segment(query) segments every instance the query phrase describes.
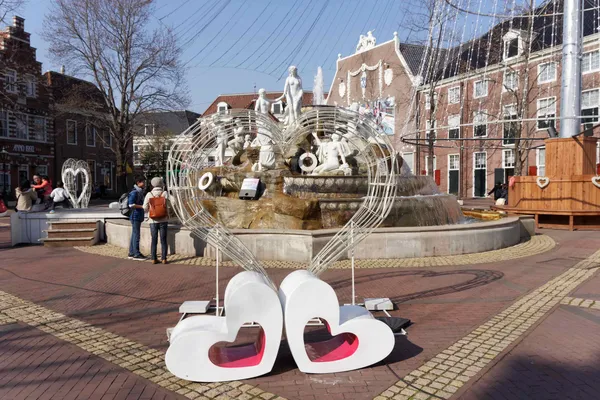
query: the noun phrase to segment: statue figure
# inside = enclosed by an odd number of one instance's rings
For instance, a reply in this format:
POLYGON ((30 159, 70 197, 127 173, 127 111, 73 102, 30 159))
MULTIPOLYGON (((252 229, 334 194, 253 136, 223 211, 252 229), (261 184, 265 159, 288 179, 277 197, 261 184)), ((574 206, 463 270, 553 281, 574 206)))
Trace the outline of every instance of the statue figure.
POLYGON ((260 88, 258 92, 259 97, 258 98, 255 103, 255 111, 263 114, 267 114, 269 112, 270 106, 270 101, 264 96, 266 96, 266 92, 264 88, 260 88))
POLYGON ((227 143, 228 147, 232 150, 234 154, 236 154, 243 150, 244 140, 244 128, 240 120, 236 120, 236 128, 234 128, 234 138, 227 143))
POLYGON ((286 114, 287 112, 286 124, 293 124, 300 116, 301 112, 303 92, 301 79, 297 72, 297 68, 294 66, 290 66, 288 70, 289 74, 285 82, 283 95, 276 99, 275 101, 280 101, 285 97, 287 103, 286 114))
POLYGON ((375 47, 376 43, 376 38, 373 36, 372 31, 368 31, 366 39, 366 47, 369 48, 375 47))
POLYGON ((251 139, 251 135, 247 134, 246 136, 245 134, 243 148, 244 150, 248 148, 249 147, 251 147, 252 143, 251 139))
POLYGON ((336 170, 349 168, 344 153, 340 140, 341 140, 340 135, 334 133, 331 137, 332 141, 323 143, 318 137, 316 132, 313 132, 313 136, 319 148, 317 154, 320 163, 313 171, 312 175, 321 175, 327 172, 336 170), (338 157, 341 157, 342 161, 341 167, 338 157))
POLYGON ((227 133, 223 129, 220 125, 216 125, 217 133, 217 138, 216 140, 217 144, 216 153, 215 166, 223 166, 225 162, 225 152, 227 147, 228 141, 227 133))
POLYGON ((360 35, 359 41, 356 47, 356 52, 359 52, 365 48, 366 43, 366 39, 365 35, 360 35))
POLYGON ((258 120, 258 129, 257 136, 251 145, 253 147, 260 146, 259 157, 258 162, 253 165, 252 168, 253 171, 261 171, 271 169, 275 167, 275 157, 274 144, 270 134, 264 127, 262 122, 258 120))

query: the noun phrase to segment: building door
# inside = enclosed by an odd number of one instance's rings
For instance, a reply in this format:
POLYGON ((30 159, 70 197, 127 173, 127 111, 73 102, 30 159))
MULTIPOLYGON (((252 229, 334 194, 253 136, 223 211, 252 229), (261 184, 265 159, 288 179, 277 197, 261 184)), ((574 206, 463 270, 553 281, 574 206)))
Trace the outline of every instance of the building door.
POLYGON ((32 178, 34 178, 29 176, 29 165, 24 164, 20 165, 19 164, 18 173, 18 184, 20 184, 25 180, 32 180, 32 178))
POLYGON ((450 154, 448 157, 448 193, 458 195, 459 187, 459 154, 450 154))
POLYGON ((495 168, 494 171, 494 185, 498 184, 499 183, 505 183, 505 170, 502 168, 495 168))
POLYGON ((474 197, 484 197, 486 194, 486 186, 487 164, 487 156, 486 152, 475 152, 474 155, 474 177, 473 175, 474 183, 474 197))
POLYGON ((409 169, 411 173, 414 173, 414 153, 403 153, 402 156, 404 160, 404 165, 409 169))
POLYGON ((514 175, 515 153, 514 149, 504 149, 502 155, 502 159, 504 172, 503 177, 503 183, 508 183, 510 177, 514 175))

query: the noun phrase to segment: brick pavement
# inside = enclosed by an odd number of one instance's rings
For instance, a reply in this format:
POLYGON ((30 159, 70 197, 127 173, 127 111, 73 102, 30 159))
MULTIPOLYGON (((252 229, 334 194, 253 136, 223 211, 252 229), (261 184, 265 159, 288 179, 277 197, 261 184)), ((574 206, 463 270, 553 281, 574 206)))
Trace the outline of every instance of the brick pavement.
MULTIPOLYGON (((247 381, 251 386, 291 399, 370 399, 423 365, 524 296, 565 272, 600 247, 600 235, 581 232, 549 232, 558 245, 552 250, 519 260, 478 264, 394 269, 386 268, 365 269, 357 271, 357 293, 360 297, 389 296, 397 302, 399 309, 392 314, 413 319, 415 324, 409 329, 409 338, 399 338, 395 351, 384 363, 359 371, 329 375, 308 375, 300 373, 295 367, 284 341, 274 371, 270 375, 247 381)), ((0 289, 36 304, 145 346, 150 350, 164 350, 167 346, 164 329, 175 324, 178 317, 176 310, 182 300, 209 298, 214 294, 214 270, 209 268, 180 265, 159 266, 114 258, 101 257, 68 249, 51 249, 36 246, 25 249, 0 249, 0 257, 7 262, 0 268, 0 289)), ((349 301, 351 292, 348 271, 339 269, 326 272, 323 277, 335 287, 341 301, 349 301)), ((224 267, 221 272, 221 291, 237 269, 224 267)), ((290 272, 284 269, 270 269, 269 273, 277 283, 290 272)))

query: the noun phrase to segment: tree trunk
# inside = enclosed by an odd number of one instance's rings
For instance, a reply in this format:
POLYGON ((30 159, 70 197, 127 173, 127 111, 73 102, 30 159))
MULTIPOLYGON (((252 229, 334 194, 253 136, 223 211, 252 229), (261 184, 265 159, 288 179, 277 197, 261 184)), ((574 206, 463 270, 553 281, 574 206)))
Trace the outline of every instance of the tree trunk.
POLYGON ((434 149, 433 140, 431 137, 431 132, 430 134, 430 138, 428 142, 428 161, 427 163, 428 175, 434 177, 434 149))
POLYGON ((117 181, 117 189, 119 193, 125 193, 128 191, 127 182, 127 168, 126 170, 127 160, 126 156, 127 152, 127 147, 120 144, 117 146, 116 153, 117 169, 116 173, 117 181))

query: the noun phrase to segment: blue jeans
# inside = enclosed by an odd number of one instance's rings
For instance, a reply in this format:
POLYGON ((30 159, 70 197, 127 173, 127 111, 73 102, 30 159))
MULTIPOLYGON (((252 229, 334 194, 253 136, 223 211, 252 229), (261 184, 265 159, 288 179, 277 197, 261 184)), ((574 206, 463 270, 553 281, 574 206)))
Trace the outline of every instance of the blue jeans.
POLYGON ((131 220, 132 228, 132 232, 130 242, 129 252, 129 256, 137 256, 141 255, 139 248, 140 238, 140 230, 142 221, 131 220))
POLYGON ((150 223, 151 241, 151 256, 153 260, 157 260, 157 249, 158 235, 160 232, 161 252, 161 260, 167 260, 167 236, 168 222, 162 222, 160 223, 150 223))

